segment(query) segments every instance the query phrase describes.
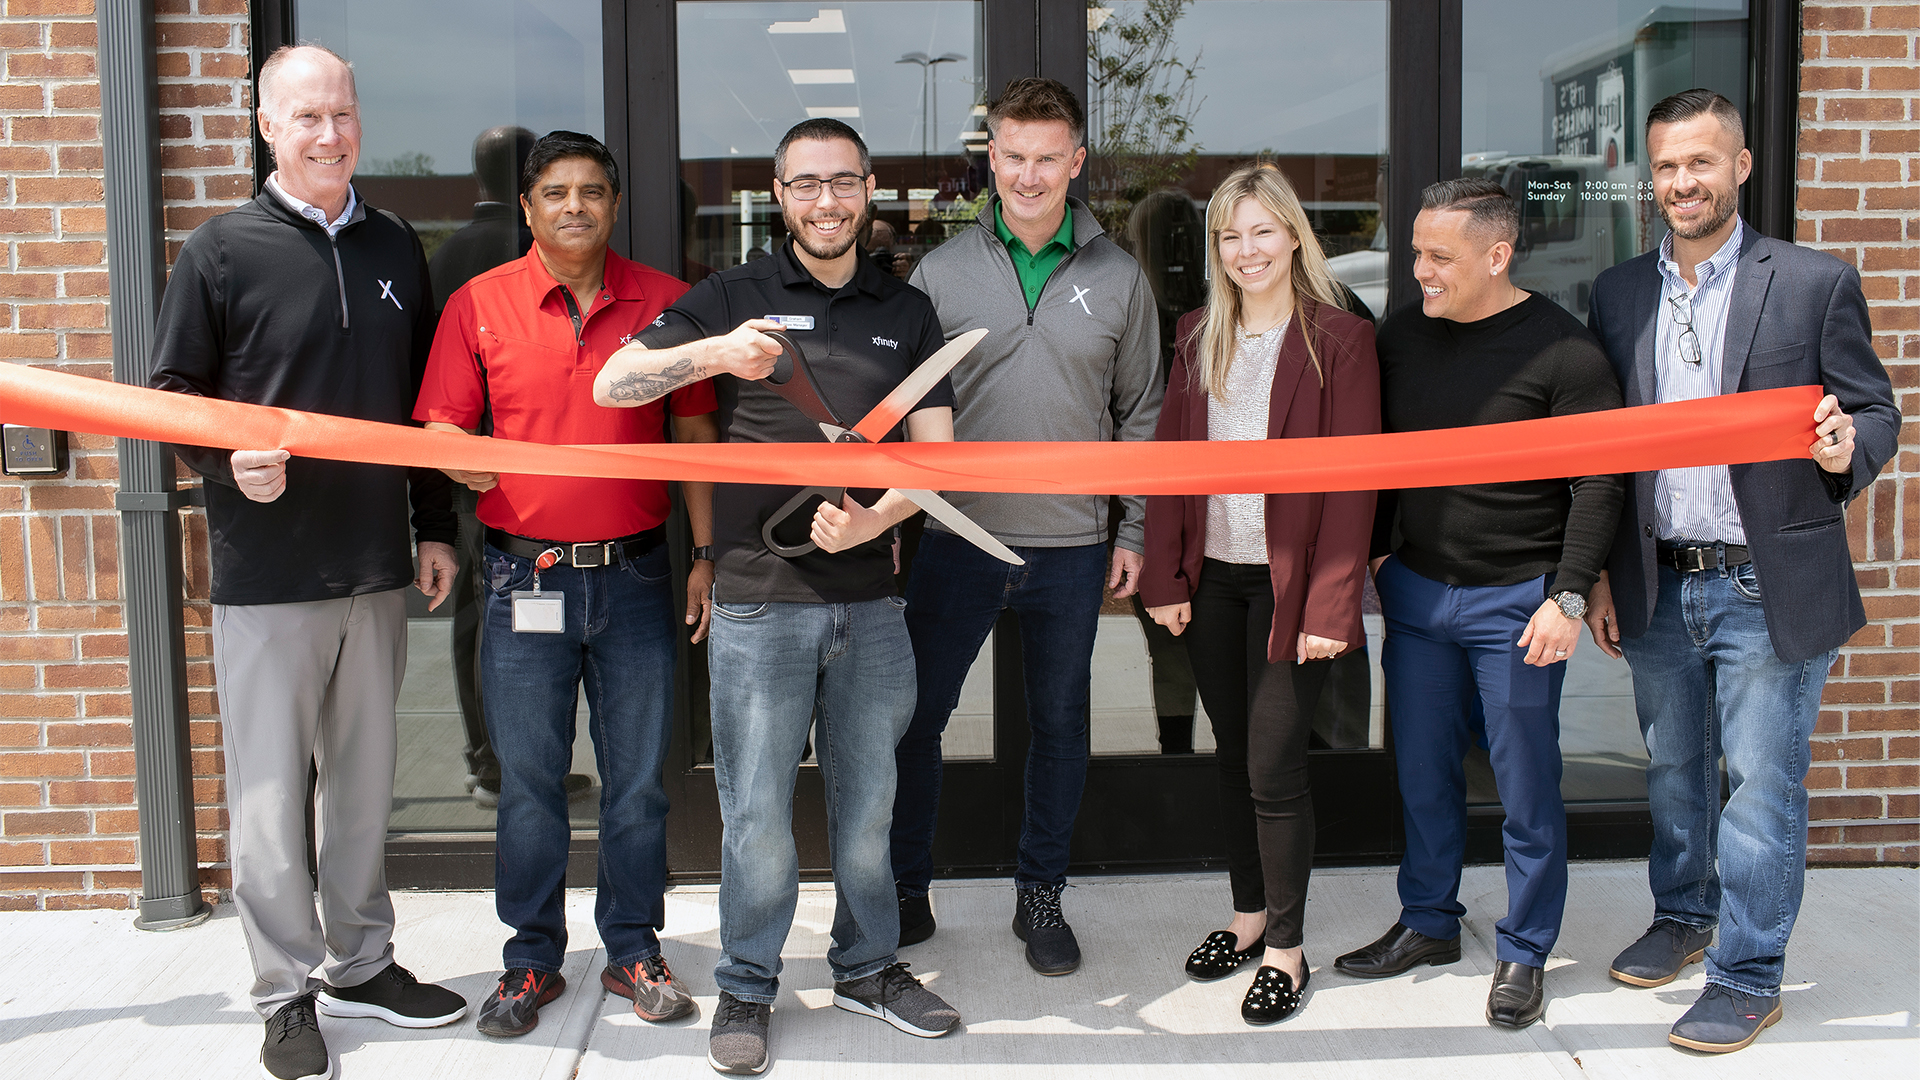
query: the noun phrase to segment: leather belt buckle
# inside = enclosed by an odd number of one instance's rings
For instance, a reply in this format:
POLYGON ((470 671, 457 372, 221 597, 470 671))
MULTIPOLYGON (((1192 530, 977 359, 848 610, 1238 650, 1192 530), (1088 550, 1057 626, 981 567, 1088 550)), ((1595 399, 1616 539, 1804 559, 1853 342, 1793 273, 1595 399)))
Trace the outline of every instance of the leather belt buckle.
POLYGON ((570 545, 569 564, 576 568, 592 568, 605 566, 609 564, 608 548, 613 545, 602 543, 577 543, 570 545))

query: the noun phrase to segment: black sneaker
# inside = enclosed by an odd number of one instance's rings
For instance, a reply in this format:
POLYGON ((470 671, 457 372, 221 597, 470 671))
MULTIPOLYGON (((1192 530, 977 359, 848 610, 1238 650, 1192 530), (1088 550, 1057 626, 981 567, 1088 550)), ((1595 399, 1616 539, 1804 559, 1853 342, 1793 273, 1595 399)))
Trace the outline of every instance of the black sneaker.
POLYGON ((265 1038, 260 1055, 261 1075, 267 1080, 330 1080, 333 1071, 330 1057, 318 1025, 313 993, 308 993, 284 1003, 265 1023, 265 1038))
POLYGON ((911 896, 903 892, 897 892, 900 928, 899 947, 904 947, 926 941, 933 936, 937 928, 930 901, 930 895, 911 896))
POLYGON ((1075 935, 1061 913, 1059 897, 1064 884, 1018 886, 1016 909, 1012 927, 1017 938, 1026 943, 1026 960, 1037 973, 1051 976, 1071 973, 1080 965, 1081 955, 1075 935))
POLYGON ((565 979, 557 973, 542 972, 527 968, 514 968, 505 972, 495 992, 481 1008, 476 1027, 483 1034, 496 1037, 514 1037, 526 1034, 537 1026, 539 1009, 557 998, 565 989, 565 979))
POLYGON ((711 1067, 722 1074, 751 1075, 764 1072, 771 1061, 768 1051, 771 1005, 742 1001, 723 989, 719 994, 710 1030, 708 1059, 711 1067))
POLYGON ((469 1005, 459 994, 438 985, 421 983, 406 969, 395 963, 390 964, 366 982, 350 987, 327 986, 317 994, 319 1012, 336 1017, 373 1017, 405 1028, 432 1028, 456 1021, 465 1015, 469 1005))
POLYGON ((610 965, 603 969, 601 981, 606 989, 632 1001, 635 1015, 652 1022, 663 1022, 681 1018, 695 1012, 695 1002, 671 972, 663 958, 657 954, 621 967, 610 965))
POLYGON ((907 969, 907 964, 897 962, 868 977, 836 983, 834 1004, 841 1009, 882 1019, 901 1030, 923 1038, 932 1038, 947 1033, 961 1021, 956 1009, 922 985, 907 969))

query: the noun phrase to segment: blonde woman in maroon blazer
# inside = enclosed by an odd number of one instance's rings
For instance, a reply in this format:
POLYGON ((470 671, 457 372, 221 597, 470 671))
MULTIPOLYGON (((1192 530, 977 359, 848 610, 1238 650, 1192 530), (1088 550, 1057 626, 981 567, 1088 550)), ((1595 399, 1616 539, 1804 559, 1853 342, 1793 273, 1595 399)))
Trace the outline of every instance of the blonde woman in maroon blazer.
MULTIPOLYGON (((1149 497, 1142 596, 1150 616, 1186 641, 1198 688, 1215 735, 1234 909, 1229 928, 1212 932, 1188 959, 1187 972, 1200 980, 1223 977, 1258 957, 1262 962, 1240 1010, 1250 1024, 1273 1023, 1297 1009, 1311 973, 1303 954, 1303 916, 1315 833, 1307 761, 1310 720, 1297 705, 1291 669, 1295 663, 1336 657, 1363 643, 1361 600, 1374 503, 1372 491, 1323 494, 1149 497)), ((1161 440, 1262 439, 1371 434, 1380 430, 1379 380, 1372 324, 1339 308, 1339 293, 1298 198, 1281 172, 1258 164, 1233 172, 1217 189, 1208 212, 1209 306, 1184 317, 1156 437, 1161 440)))

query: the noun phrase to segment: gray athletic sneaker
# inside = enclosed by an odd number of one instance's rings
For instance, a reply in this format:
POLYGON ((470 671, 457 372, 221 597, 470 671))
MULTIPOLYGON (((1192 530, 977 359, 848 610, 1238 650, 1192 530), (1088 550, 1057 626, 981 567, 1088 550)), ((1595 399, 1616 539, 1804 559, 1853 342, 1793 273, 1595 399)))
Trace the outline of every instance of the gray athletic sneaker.
POLYGON ((925 1038, 939 1037, 959 1024, 960 1016, 956 1009, 921 984, 909 971, 907 963, 897 962, 866 978, 836 983, 834 1003, 837 1007, 856 1013, 877 1017, 910 1034, 925 1038))
POLYGON ((768 1048, 771 1005, 742 1001, 722 989, 711 1024, 708 1061, 717 1072, 735 1075, 752 1075, 764 1072, 770 1063, 768 1048))

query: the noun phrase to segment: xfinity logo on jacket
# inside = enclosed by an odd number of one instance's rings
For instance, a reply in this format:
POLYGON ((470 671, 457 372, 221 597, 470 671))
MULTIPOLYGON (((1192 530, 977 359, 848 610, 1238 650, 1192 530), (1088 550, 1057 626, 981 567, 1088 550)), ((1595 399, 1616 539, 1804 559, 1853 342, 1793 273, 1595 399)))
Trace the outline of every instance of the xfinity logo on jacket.
POLYGON ((872 343, 877 346, 883 346, 897 350, 899 347, 898 341, 876 336, 872 338, 872 343))
POLYGON ((1090 293, 1090 289, 1077 286, 1070 286, 1074 291, 1074 295, 1069 299, 1069 304, 1078 303, 1089 316, 1093 315, 1084 298, 1090 293))

